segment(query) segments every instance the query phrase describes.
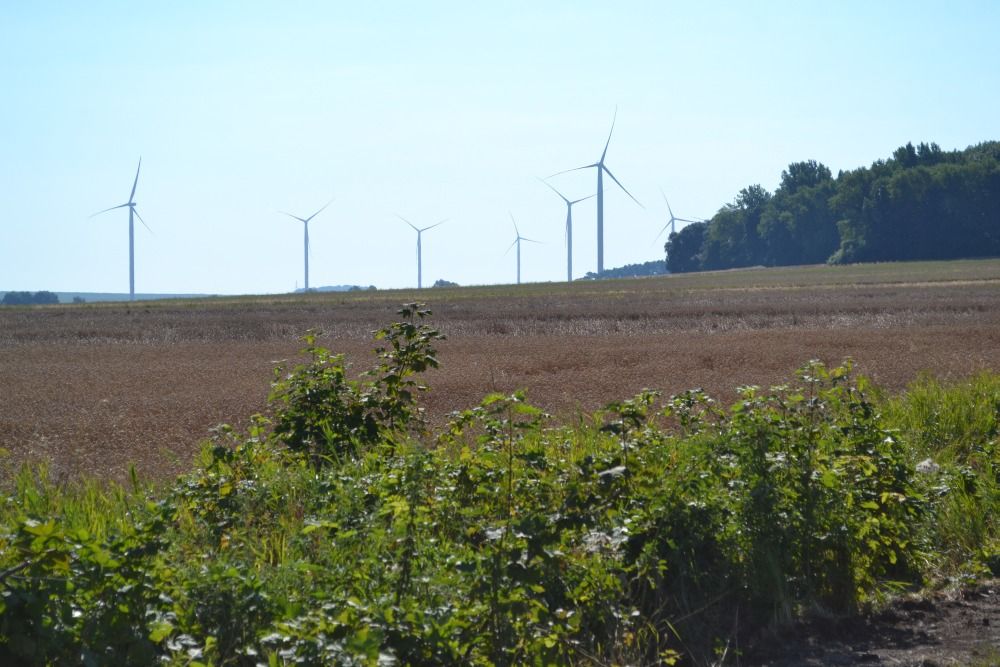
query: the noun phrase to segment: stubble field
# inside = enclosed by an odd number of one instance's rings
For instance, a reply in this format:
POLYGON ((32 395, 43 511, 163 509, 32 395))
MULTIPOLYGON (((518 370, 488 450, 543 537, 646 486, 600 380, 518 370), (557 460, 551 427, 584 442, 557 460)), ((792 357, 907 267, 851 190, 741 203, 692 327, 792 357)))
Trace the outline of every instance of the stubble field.
POLYGON ((371 332, 391 321, 400 303, 421 300, 434 311, 434 322, 448 338, 439 347, 442 367, 426 377, 432 389, 426 404, 431 422, 441 423, 450 411, 474 405, 485 393, 525 388, 531 401, 567 421, 647 387, 669 394, 697 386, 726 402, 738 385, 782 383, 810 358, 836 364, 850 356, 858 369, 886 391, 899 391, 925 371, 943 379, 960 379, 985 369, 1000 371, 1000 260, 764 269, 617 281, 413 291, 395 291, 0 309, 0 447, 6 449, 3 466, 44 459, 58 480, 85 475, 124 480, 132 463, 145 478, 162 479, 186 469, 212 426, 224 422, 239 426, 253 413, 265 411, 274 362, 293 363, 307 328, 325 331, 320 344, 345 354, 359 372, 372 362, 371 332))

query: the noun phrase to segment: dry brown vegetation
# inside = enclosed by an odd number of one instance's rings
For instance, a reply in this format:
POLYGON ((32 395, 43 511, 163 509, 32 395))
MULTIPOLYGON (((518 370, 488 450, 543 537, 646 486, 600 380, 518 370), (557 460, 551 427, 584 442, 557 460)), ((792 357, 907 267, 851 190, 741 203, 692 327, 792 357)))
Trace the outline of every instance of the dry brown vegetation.
POLYGON ((449 337, 440 347, 441 369, 431 374, 428 412, 438 422, 450 411, 472 405, 488 392, 526 388, 531 401, 567 419, 648 387, 671 393, 698 386, 727 401, 739 384, 777 384, 812 357, 834 364, 852 356, 858 369, 888 391, 900 390, 922 372, 954 380, 984 369, 1000 370, 1000 260, 982 261, 763 269, 604 282, 386 292, 0 309, 0 446, 9 451, 8 463, 47 459, 57 477, 85 474, 122 479, 133 462, 143 476, 161 478, 185 468, 212 426, 225 421, 239 426, 252 413, 264 411, 274 362, 295 357, 301 334, 310 328, 326 331, 321 344, 346 354, 359 370, 369 366, 372 331, 392 320, 398 303, 425 300, 434 312, 434 323, 449 337))

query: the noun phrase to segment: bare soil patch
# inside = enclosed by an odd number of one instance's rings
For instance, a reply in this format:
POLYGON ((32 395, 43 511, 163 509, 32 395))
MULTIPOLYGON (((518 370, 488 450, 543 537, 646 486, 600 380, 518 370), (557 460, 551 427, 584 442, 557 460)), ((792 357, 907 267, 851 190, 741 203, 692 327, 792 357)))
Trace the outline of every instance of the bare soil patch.
POLYGON ((878 665, 902 667, 989 666, 1000 665, 1000 581, 994 580, 962 591, 901 599, 882 612, 867 616, 844 618, 822 618, 814 617, 759 640, 757 648, 741 658, 742 664, 760 667, 788 667, 878 665))

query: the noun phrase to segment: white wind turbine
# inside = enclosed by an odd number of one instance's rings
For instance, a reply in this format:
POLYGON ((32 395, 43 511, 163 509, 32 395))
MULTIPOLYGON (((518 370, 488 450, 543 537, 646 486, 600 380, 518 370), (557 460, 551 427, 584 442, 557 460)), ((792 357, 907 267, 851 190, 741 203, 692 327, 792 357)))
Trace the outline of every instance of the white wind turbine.
POLYGON ((304 290, 309 291, 309 232, 308 225, 311 220, 328 207, 333 200, 331 200, 312 215, 306 218, 302 218, 283 211, 278 212, 301 222, 304 224, 304 290))
POLYGON ((559 191, 545 180, 538 179, 559 196, 566 204, 567 208, 567 213, 565 227, 565 237, 567 249, 567 282, 572 282, 572 206, 580 202, 596 196, 592 195, 571 201, 567 198, 559 191))
POLYGON ((688 223, 702 222, 705 220, 697 219, 688 219, 676 217, 672 210, 665 194, 661 188, 661 194, 667 207, 669 215, 667 223, 659 232, 654 240, 654 244, 669 226, 671 235, 676 232, 675 225, 677 221, 688 223))
POLYGON ((521 242, 526 241, 536 243, 541 243, 538 241, 521 236, 518 229, 512 213, 510 213, 510 216, 515 228, 516 237, 513 243, 508 248, 505 253, 516 246, 517 268, 517 285, 521 284, 521 242))
POLYGON ((417 232, 417 257, 418 289, 422 289, 422 233, 442 224, 448 220, 446 219, 426 227, 418 228, 409 221, 401 216, 397 214, 397 216, 417 232))
POLYGON ((605 172, 635 203, 642 207, 641 203, 625 188, 605 165, 605 160, 616 120, 617 108, 605 147, 599 160, 594 163, 556 173, 552 176, 584 169, 597 168, 597 188, 596 192, 597 202, 597 271, 599 275, 604 269, 604 248, 603 244, 604 226, 604 205, 603 176, 605 172))
POLYGON ((92 218, 102 213, 121 208, 129 207, 129 290, 130 300, 134 300, 135 296, 134 281, 134 217, 138 217, 141 223, 151 232, 146 224, 136 210, 136 203, 134 199, 139 173, 141 166, 141 157, 140 157, 133 185, 129 199, 126 203, 108 208, 93 214, 88 217, 92 218))

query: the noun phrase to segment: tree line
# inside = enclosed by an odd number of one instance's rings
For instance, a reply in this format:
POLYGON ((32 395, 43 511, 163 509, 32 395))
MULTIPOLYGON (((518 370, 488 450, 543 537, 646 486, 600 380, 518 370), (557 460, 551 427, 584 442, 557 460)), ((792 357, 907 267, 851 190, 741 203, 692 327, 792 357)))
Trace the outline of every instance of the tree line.
POLYGON ((851 171, 840 171, 835 178, 828 167, 814 160, 793 163, 782 172, 780 184, 772 194, 757 183, 742 189, 732 203, 724 205, 709 221, 690 224, 670 236, 665 246, 667 268, 671 273, 724 269, 760 265, 771 266, 808 264, 947 259, 1000 256, 1000 142, 990 141, 959 151, 943 151, 936 143, 907 144, 894 151, 892 157, 851 171))
POLYGON ((33 293, 29 291, 14 291, 5 293, 0 301, 0 305, 35 305, 58 304, 59 300, 58 296, 52 292, 43 290, 33 293))

